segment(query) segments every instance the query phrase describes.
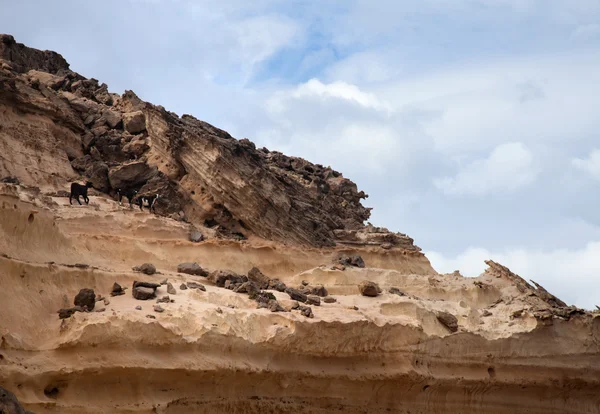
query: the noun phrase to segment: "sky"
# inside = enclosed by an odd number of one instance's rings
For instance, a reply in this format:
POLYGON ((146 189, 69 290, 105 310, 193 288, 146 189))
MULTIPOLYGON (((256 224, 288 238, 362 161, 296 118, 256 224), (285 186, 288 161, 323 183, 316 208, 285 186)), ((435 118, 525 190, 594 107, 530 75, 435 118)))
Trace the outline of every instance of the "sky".
POLYGON ((600 0, 253 0, 105 0, 0 0, 0 32, 9 33, 28 46, 58 51, 70 62, 72 70, 107 83, 111 92, 135 91, 140 97, 182 115, 188 113, 262 146, 333 167, 355 182, 370 196, 363 204, 374 208, 370 223, 411 235, 439 272, 461 271, 465 276, 476 276, 486 270, 485 259, 492 259, 537 282, 566 302, 590 309, 600 302, 600 49, 600 0))

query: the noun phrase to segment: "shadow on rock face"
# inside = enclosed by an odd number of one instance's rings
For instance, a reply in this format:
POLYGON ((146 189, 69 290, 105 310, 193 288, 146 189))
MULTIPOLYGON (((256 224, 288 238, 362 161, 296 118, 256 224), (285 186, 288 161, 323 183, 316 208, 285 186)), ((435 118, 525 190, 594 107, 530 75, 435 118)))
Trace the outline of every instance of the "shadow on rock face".
POLYGON ((0 413, 7 414, 34 414, 22 408, 14 394, 4 388, 0 386, 0 413))

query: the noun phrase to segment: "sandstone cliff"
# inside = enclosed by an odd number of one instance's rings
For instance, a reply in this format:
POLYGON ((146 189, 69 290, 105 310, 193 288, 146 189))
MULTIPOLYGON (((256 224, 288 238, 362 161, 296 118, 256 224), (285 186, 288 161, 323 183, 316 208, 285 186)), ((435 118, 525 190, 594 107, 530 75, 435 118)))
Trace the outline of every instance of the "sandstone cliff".
POLYGON ((0 411, 23 414, 24 408, 41 413, 327 413, 339 410, 348 413, 600 413, 600 315, 568 305, 539 285, 490 260, 486 272, 476 278, 437 273, 408 236, 363 224, 370 212, 359 203, 366 196, 337 171, 261 148, 187 115, 181 117, 139 99, 133 92, 115 96, 105 85, 72 72, 61 55, 27 48, 6 35, 0 37, 0 164, 0 260, 0 411), (142 194, 161 193, 156 215, 115 202, 115 189, 137 189, 142 194), (64 191, 75 178, 93 182, 89 205, 70 205, 64 191), (205 239, 190 237, 193 230, 201 230, 205 239))
POLYGON ((57 53, 27 48, 8 35, 0 35, 0 111, 3 128, 0 132, 1 157, 0 176, 15 176, 24 184, 40 186, 51 184, 57 187, 81 174, 92 182, 96 190, 113 195, 117 189, 136 190, 141 194, 161 194, 157 209, 159 214, 183 219, 195 224, 218 228, 222 234, 244 238, 253 235, 267 239, 316 246, 333 245, 337 242, 389 243, 416 250, 411 239, 404 235, 391 233, 384 229, 366 229, 363 223, 369 218, 370 209, 362 206, 361 200, 367 197, 355 184, 333 169, 263 148, 258 150, 248 139, 237 140, 224 131, 188 115, 178 116, 162 107, 142 101, 130 90, 120 96, 109 92, 107 85, 70 71, 68 63, 57 53))

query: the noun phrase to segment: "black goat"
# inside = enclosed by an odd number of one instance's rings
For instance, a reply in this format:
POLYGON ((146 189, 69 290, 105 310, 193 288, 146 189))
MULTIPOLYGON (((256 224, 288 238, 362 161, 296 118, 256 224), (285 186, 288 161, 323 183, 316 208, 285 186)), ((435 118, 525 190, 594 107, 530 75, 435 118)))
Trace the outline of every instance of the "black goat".
POLYGON ((89 199, 87 195, 88 188, 92 187, 92 182, 86 182, 86 184, 82 185, 78 183, 71 183, 71 190, 70 194, 69 199, 70 204, 72 204, 72 199, 75 198, 78 203, 82 205, 81 201, 79 199, 80 196, 82 196, 86 204, 89 204, 89 199))
POLYGON ((125 190, 118 189, 117 192, 117 199, 120 205, 121 203, 122 197, 125 196, 129 202, 130 208, 132 208, 132 204, 137 194, 137 190, 133 190, 129 189, 125 190))
POLYGON ((138 205, 140 206, 140 210, 144 211, 143 210, 143 206, 146 205, 148 208, 150 212, 155 212, 154 208, 155 204, 161 195, 157 194, 153 194, 155 195, 151 195, 139 196, 137 199, 138 205))

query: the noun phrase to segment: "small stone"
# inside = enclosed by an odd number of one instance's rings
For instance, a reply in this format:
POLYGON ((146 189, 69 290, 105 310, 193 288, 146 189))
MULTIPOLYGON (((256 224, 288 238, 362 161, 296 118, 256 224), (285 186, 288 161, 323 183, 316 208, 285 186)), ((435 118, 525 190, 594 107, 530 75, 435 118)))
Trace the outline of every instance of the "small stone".
POLYGON ((200 289, 198 290, 206 291, 206 289, 204 285, 194 282, 187 282, 187 287, 191 289, 200 289))
POLYGON ((331 266, 331 270, 345 271, 345 266, 341 264, 335 264, 331 266))
POLYGON ((167 293, 172 294, 170 295, 174 295, 176 294, 176 290, 172 284, 171 283, 167 283, 167 293))
POLYGON ((200 242, 204 240, 204 238, 203 234, 198 231, 191 231, 189 235, 189 240, 192 242, 196 243, 200 242))
POLYGON ((303 280, 302 283, 302 285, 307 286, 309 285, 309 282, 305 280, 303 280))
POLYGON ((294 310, 299 309, 300 305, 297 301, 294 301, 292 304, 291 309, 294 310))
POLYGON ((111 292, 111 296, 115 296, 124 295, 125 293, 124 289, 119 284, 115 282, 113 285, 113 287, 111 292))
POLYGON ((163 296, 162 298, 158 299, 157 298, 157 303, 169 303, 170 301, 170 297, 167 295, 163 296))
POLYGON ((135 307, 136 310, 140 310, 141 311, 142 310, 142 306, 139 305, 135 307))
POLYGON ((483 317, 487 317, 492 315, 492 313, 486 309, 486 310, 483 311, 482 316, 483 317))
POLYGON ((161 281, 160 284, 161 285, 166 285, 168 283, 168 279, 165 279, 161 281))
POLYGON ((104 299, 104 305, 108 306, 109 304, 110 306, 110 301, 108 299, 104 299))
POLYGON ((164 312, 164 307, 163 309, 160 305, 156 304, 158 305, 154 305, 154 311, 160 313, 164 312))
POLYGON ((326 303, 334 303, 338 301, 334 298, 330 296, 326 296, 328 297, 323 298, 323 301, 326 303))
POLYGON ((223 312, 221 308, 220 307, 216 309, 216 312, 220 314, 224 313, 223 312))
POLYGON ((299 305, 301 306, 299 308, 302 315, 309 318, 313 318, 314 316, 311 307, 299 305))
POLYGON ((146 318, 152 319, 156 319, 157 318, 153 315, 146 315, 146 318))
POLYGON ((187 290, 188 288, 186 284, 184 283, 183 282, 180 286, 180 290, 187 290))

